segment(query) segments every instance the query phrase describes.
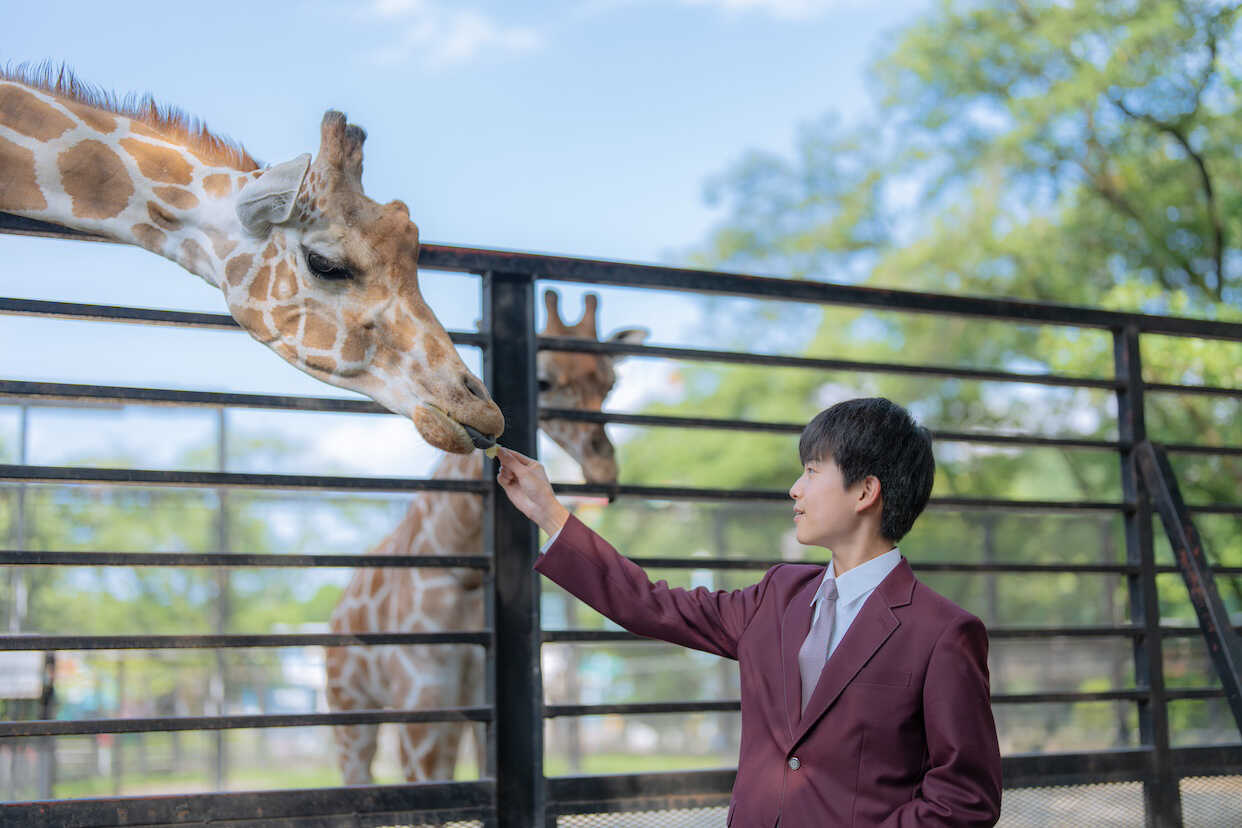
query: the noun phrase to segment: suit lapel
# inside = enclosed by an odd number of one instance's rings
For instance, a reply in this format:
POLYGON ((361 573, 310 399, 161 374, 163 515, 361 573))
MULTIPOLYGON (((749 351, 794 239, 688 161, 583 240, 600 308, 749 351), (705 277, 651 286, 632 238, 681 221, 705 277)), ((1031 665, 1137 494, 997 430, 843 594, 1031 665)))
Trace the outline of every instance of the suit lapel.
POLYGON ((800 648, 810 629, 812 614, 811 601, 822 580, 822 575, 812 579, 795 594, 791 602, 786 606, 781 623, 781 657, 787 725, 791 738, 801 715, 801 680, 798 656, 800 648))
MULTIPOLYGON (((912 570, 904 558, 867 599, 842 640, 827 662, 804 713, 799 720, 795 713, 794 721, 798 723, 794 729, 795 742, 800 741, 810 729, 824 714, 858 673, 901 624, 891 608, 910 603, 914 582, 912 570)), ((797 650, 800 639, 793 652, 795 675, 797 675, 797 650)), ((799 697, 796 701, 800 705, 800 683, 794 689, 799 697)))

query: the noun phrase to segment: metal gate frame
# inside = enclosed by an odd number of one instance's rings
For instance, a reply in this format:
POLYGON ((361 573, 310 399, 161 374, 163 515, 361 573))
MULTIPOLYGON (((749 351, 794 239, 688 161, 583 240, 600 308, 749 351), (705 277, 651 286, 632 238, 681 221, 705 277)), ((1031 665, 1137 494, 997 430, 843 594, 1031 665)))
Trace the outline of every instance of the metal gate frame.
MULTIPOLYGON (((1124 564, 1056 565, 997 563, 915 565, 916 570, 999 573, 1114 573, 1128 578, 1131 607, 1129 625, 990 629, 991 638, 1117 637, 1134 644, 1135 689, 994 695, 993 704, 1131 700, 1137 706, 1142 746, 1089 752, 1005 756, 1004 783, 1010 788, 1142 781, 1148 825, 1181 826, 1180 778, 1242 773, 1242 744, 1172 749, 1166 707, 1170 700, 1220 698, 1225 691, 1214 687, 1175 689, 1164 687, 1162 641, 1199 635, 1197 628, 1160 626, 1155 577, 1179 568, 1156 565, 1152 548, 1152 504, 1135 471, 1134 451, 1146 439, 1144 392, 1242 397, 1242 389, 1145 382, 1139 344, 1144 333, 1242 342, 1242 324, 1148 315, 1002 299, 951 296, 673 268, 424 244, 420 267, 482 275, 484 320, 480 333, 453 333, 454 342, 483 348, 485 377, 508 420, 505 444, 533 455, 537 419, 560 418, 639 425, 797 433, 802 424, 536 409, 534 362, 539 349, 843 371, 861 371, 1111 390, 1117 394, 1119 433, 1117 441, 938 431, 935 441, 1109 450, 1119 455, 1123 501, 1021 501, 979 498, 933 498, 930 509, 1122 514, 1128 555, 1124 564), (533 335, 535 280, 623 286, 1107 330, 1114 336, 1114 375, 1090 378, 917 364, 881 363, 602 343, 533 335)), ((331 635, 201 636, 0 636, 0 650, 33 649, 283 646, 293 644, 469 643, 488 646, 493 706, 426 711, 362 711, 357 713, 0 723, 0 738, 82 733, 330 724, 348 721, 487 721, 490 765, 479 782, 12 803, 0 806, 0 815, 14 824, 110 825, 188 824, 265 819, 291 825, 376 825, 417 814, 436 819, 473 819, 504 828, 554 826, 559 815, 664 807, 699 807, 727 802, 734 775, 732 770, 544 778, 542 767, 543 720, 582 715, 739 710, 738 701, 607 705, 544 705, 539 669, 541 643, 634 640, 628 633, 540 629, 537 579, 530 566, 537 552, 535 528, 497 495, 494 482, 356 478, 0 465, 0 481, 122 483, 203 487, 410 491, 429 489, 476 492, 488 499, 487 555, 477 558, 410 560, 407 565, 473 566, 489 570, 494 601, 488 630, 470 633, 331 635)), ((29 400, 78 400, 362 412, 383 411, 364 401, 0 381, 0 395, 29 400)), ((392 557, 214 554, 27 552, 0 550, 0 565, 394 566, 392 557)), ((0 298, 0 313, 235 329, 229 316, 0 298)), ((560 494, 703 501, 786 500, 785 492, 560 484, 560 494)), ((0 232, 88 239, 84 234, 0 213, 0 232)), ((771 562, 662 558, 643 561, 662 568, 761 569, 771 562)), ((1242 447, 1165 445, 1171 453, 1239 456, 1242 447)), ((1242 515, 1242 504, 1207 504, 1190 507, 1192 513, 1242 515)), ((1217 567, 1218 573, 1241 574, 1242 567, 1217 567)))

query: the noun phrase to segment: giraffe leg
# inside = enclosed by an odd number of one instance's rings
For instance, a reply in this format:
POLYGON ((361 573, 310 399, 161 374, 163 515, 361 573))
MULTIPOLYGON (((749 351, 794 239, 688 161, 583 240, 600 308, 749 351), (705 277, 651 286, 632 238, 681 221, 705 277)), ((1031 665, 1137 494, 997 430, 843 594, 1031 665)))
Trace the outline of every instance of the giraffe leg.
MULTIPOLYGON (((338 765, 345 785, 371 784, 373 780, 371 768, 378 744, 378 725, 374 724, 359 725, 334 725, 333 730, 338 765)), ((356 665, 349 665, 355 669, 343 669, 348 652, 329 647, 326 660, 329 665, 326 698, 331 711, 340 712, 377 706, 361 688, 356 665)))
POLYGON ((457 756, 461 725, 449 723, 413 724, 402 727, 400 731, 400 760, 407 781, 448 780, 452 778, 457 756))
MULTIPOLYGON (((460 686, 461 692, 459 705, 469 707, 481 706, 485 704, 485 689, 483 681, 485 675, 484 662, 486 655, 483 647, 467 647, 462 660, 462 680, 460 686)), ((486 733, 486 725, 481 722, 463 726, 461 736, 463 740, 467 732, 471 734, 478 777, 483 778, 488 777, 486 733)))
POLYGON ((337 746, 337 761, 342 774, 344 784, 349 785, 373 784, 373 779, 371 766, 377 749, 378 737, 378 725, 374 724, 334 726, 334 734, 337 746))

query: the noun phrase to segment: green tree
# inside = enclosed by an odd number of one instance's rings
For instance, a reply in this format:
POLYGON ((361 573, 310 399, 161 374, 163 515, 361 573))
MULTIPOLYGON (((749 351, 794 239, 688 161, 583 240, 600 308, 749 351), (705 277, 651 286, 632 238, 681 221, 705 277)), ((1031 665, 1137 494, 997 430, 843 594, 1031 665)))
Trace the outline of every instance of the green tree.
MULTIPOLYGON (((877 114, 852 125, 830 115, 803 128, 791 156, 749 153, 707 188, 727 216, 694 258, 713 267, 939 292, 1002 295, 1043 301, 1226 319, 1242 319, 1240 213, 1237 3, 1172 1, 945 2, 896 35, 875 61, 877 114)), ((901 373, 829 374, 784 369, 687 366, 684 399, 651 410, 798 423, 835 398, 878 393, 901 401, 934 430, 1007 432, 1117 439, 1109 391, 925 378, 901 373)), ((935 364, 1102 377, 1113 374, 1112 338, 1105 332, 834 308, 815 314, 770 302, 739 312, 736 302, 716 301, 708 310, 713 341, 727 347, 880 362, 935 364)), ((908 541, 918 560, 1119 561, 1125 552, 1117 516, 997 516, 939 511, 926 515, 908 541)), ((1023 499, 1118 500, 1121 492, 1115 452, 940 443, 935 494, 1023 499)), ((796 439, 654 429, 620 447, 621 469, 631 482, 784 489, 796 474, 796 439)), ((931 584, 996 624, 1116 624, 1127 617, 1124 584, 1114 576, 1032 578, 930 575, 931 584)), ((682 509, 681 520, 652 520, 640 510, 612 508, 595 522, 628 553, 663 555, 707 550, 719 509, 682 509)), ((1239 445, 1242 429, 1234 399, 1151 394, 1146 405, 1153 440, 1239 445)), ((1152 336, 1143 345, 1148 380, 1238 387, 1242 374, 1235 344, 1152 336)), ((1077 676, 1013 662, 995 676, 998 691, 1017 692, 1060 681, 1089 690, 1133 681, 1121 649, 1077 676)), ((775 506, 758 514, 725 509, 725 554, 776 557, 788 510, 775 506)), ((1235 459, 1181 455, 1174 459, 1189 501, 1234 501, 1242 473, 1235 459)), ((1049 744, 1096 714, 1047 708, 1009 714, 1016 748, 1049 744)), ((1201 525, 1216 560, 1242 564, 1235 520, 1201 525)), ((1179 623, 1193 623, 1184 589, 1174 575, 1160 580, 1163 616, 1179 623)), ((1187 685, 1214 681, 1205 660, 1187 659, 1170 679, 1187 685)), ((1129 708, 1119 705, 1113 715, 1117 742, 1132 738, 1129 708)), ((1175 726, 1192 727, 1195 713, 1175 710, 1175 726)), ((1235 611, 1242 611, 1242 588, 1225 589, 1235 611)), ((754 579, 750 573, 718 579, 736 585, 754 579)))

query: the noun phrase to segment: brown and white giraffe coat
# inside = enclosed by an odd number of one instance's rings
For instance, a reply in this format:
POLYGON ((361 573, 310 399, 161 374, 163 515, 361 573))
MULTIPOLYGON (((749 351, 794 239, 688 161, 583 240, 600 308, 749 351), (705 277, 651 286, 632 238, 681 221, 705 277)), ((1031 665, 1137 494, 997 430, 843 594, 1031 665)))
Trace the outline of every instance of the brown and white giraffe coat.
MULTIPOLYGON (((327 697, 333 710, 408 709, 481 705, 485 698, 482 648, 435 645, 396 645, 326 649, 327 697)), ((475 570, 404 567, 357 570, 331 616, 330 627, 335 633, 461 631, 484 626, 484 591, 481 573, 475 570)), ((480 554, 483 522, 482 501, 478 496, 425 491, 414 498, 402 522, 376 548, 372 554, 402 556, 467 556, 480 554)), ((615 381, 613 356, 543 350, 537 356, 541 407, 599 409, 615 381)), ((403 774, 410 781, 452 778, 465 726, 457 723, 400 725, 399 750, 403 774)), ((580 464, 587 482, 614 483, 618 477, 613 447, 602 425, 566 420, 544 420, 543 429, 580 464)), ((372 782, 371 766, 377 747, 378 725, 336 726, 338 762, 346 785, 372 782)), ((572 327, 561 322, 556 293, 545 292, 548 320, 544 334, 596 340, 597 297, 588 294, 583 319, 572 327)), ((478 456, 445 455, 432 473, 436 479, 479 479, 484 471, 478 456)), ((639 343, 647 336, 644 329, 626 329, 611 335, 610 341, 639 343)))
POLYGON ((333 110, 322 118, 320 151, 312 163, 309 154, 263 169, 240 148, 217 138, 178 113, 162 110, 149 100, 124 108, 61 71, 0 73, 0 211, 31 217, 138 245, 173 261, 222 290, 231 314, 251 335, 312 376, 364 394, 412 420, 429 443, 451 452, 472 452, 474 445, 463 425, 493 439, 503 431, 503 417, 482 383, 466 369, 444 329, 421 297, 417 275, 419 234, 403 202, 380 205, 364 195, 361 182, 364 131, 333 110))

